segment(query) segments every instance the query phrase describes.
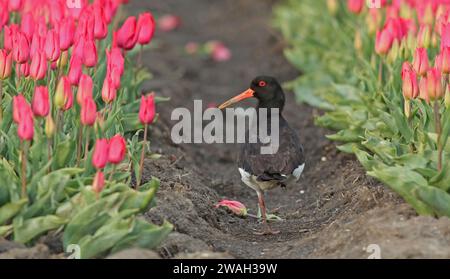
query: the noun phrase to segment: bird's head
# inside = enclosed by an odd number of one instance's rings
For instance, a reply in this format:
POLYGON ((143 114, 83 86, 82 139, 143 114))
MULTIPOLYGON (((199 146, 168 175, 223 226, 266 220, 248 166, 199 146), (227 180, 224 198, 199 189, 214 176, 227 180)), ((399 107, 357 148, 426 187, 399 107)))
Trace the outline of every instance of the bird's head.
POLYGON ((281 86, 278 81, 274 78, 269 76, 259 76, 251 82, 250 88, 219 106, 219 109, 223 109, 239 102, 246 99, 251 98, 255 98, 259 101, 258 108, 278 108, 281 110, 283 109, 285 101, 285 96, 281 86))

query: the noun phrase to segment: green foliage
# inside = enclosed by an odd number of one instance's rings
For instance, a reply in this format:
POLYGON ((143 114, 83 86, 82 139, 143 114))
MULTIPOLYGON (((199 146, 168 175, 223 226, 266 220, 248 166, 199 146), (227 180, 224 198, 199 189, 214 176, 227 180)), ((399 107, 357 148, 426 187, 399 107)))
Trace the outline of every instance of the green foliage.
POLYGON ((337 1, 340 5, 336 15, 327 15, 326 1, 302 0, 286 0, 275 9, 273 23, 282 33, 288 44, 285 54, 288 60, 304 74, 285 86, 295 92, 297 100, 322 109, 327 112, 316 120, 316 124, 338 131, 327 138, 344 143, 338 147, 341 151, 355 154, 368 173, 392 188, 414 207, 419 214, 442 216, 450 216, 450 175, 448 171, 450 154, 447 142, 450 131, 450 110, 443 109, 443 132, 439 141, 444 142, 443 171, 437 171, 437 138, 432 107, 421 100, 412 100, 413 116, 409 121, 403 114, 404 103, 401 88, 401 62, 410 58, 410 53, 405 53, 403 59, 398 58, 388 63, 374 53, 374 35, 369 33, 363 22, 364 16, 356 16, 347 12, 344 1, 337 1), (357 30, 361 34, 363 49, 357 51, 354 46, 354 37, 357 30), (383 66, 382 81, 378 80, 380 62, 383 66))

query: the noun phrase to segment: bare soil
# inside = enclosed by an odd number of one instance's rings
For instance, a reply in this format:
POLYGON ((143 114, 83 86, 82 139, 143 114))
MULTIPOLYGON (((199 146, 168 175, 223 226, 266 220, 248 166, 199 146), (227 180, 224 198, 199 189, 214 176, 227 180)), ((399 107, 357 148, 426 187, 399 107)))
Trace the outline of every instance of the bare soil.
MULTIPOLYGON (((169 220, 176 229, 157 251, 158 255, 136 249, 123 253, 117 257, 136 258, 326 258, 367 258, 372 254, 366 251, 370 244, 378 244, 382 258, 450 258, 450 219, 444 218, 420 217, 391 190, 367 176, 354 157, 337 152, 334 144, 326 139, 325 135, 332 132, 314 126, 314 117, 321 112, 303 105, 296 105, 293 93, 287 91, 288 101, 284 116, 298 132, 307 154, 307 166, 301 180, 293 187, 274 190, 267 195, 267 206, 285 220, 272 225, 283 233, 275 236, 257 236, 252 233, 262 225, 254 218, 240 218, 213 206, 223 198, 242 201, 255 215, 257 206, 256 194, 242 183, 235 162, 238 150, 236 145, 173 145, 170 136, 171 127, 176 123, 169 120, 173 109, 179 107, 193 108, 193 100, 203 100, 204 104, 219 103, 247 88, 251 79, 262 74, 275 76, 284 83, 300 75, 283 57, 283 42, 281 36, 270 27, 272 8, 279 1, 265 0, 154 0, 149 1, 134 1, 128 6, 131 13, 150 10, 159 15, 169 13, 181 16, 182 26, 174 32, 156 34, 156 49, 145 53, 145 64, 154 75, 154 79, 146 84, 147 90, 154 90, 161 96, 171 97, 171 101, 158 106, 161 120, 151 129, 152 151, 163 155, 159 160, 148 159, 145 164, 145 179, 155 176, 161 180, 161 187, 157 197, 157 206, 148 211, 143 217, 156 223, 169 220), (221 40, 233 51, 233 58, 229 62, 217 63, 201 57, 189 56, 184 53, 184 45, 190 41, 203 43, 210 40, 221 40)), ((29 249, 10 242, 0 241, 0 258, 43 258, 62 252, 58 241, 45 236, 36 247, 29 249)))
POLYGON ((146 218, 158 223, 165 219, 174 224, 176 232, 158 249, 161 257, 180 257, 180 253, 221 252, 236 258, 367 258, 372 254, 367 251, 370 244, 377 244, 381 249, 381 257, 390 258, 450 257, 450 219, 444 218, 420 217, 391 190, 366 175, 354 157, 337 152, 334 145, 324 137, 329 131, 314 126, 314 116, 321 112, 303 105, 296 105, 294 95, 289 91, 285 117, 298 132, 307 154, 307 165, 303 177, 295 187, 274 190, 268 194, 267 203, 285 221, 273 223, 274 228, 282 231, 281 235, 260 237, 252 233, 262 225, 256 219, 235 217, 222 209, 215 209, 214 205, 223 198, 240 200, 256 215, 257 201, 256 194, 242 183, 235 162, 238 149, 235 145, 209 145, 205 144, 173 145, 170 136, 170 129, 177 122, 169 121, 173 108, 184 107, 192 109, 194 100, 203 100, 204 105, 220 103, 247 88, 253 78, 261 74, 274 76, 284 83, 300 75, 283 57, 283 42, 281 37, 270 25, 272 7, 280 1, 262 0, 228 0, 214 1, 154 0, 134 2, 132 10, 149 9, 159 15, 168 13, 181 16, 182 26, 176 32, 156 34, 159 41, 157 49, 145 54, 145 64, 156 77, 145 86, 163 96, 172 97, 171 101, 158 107, 162 120, 152 129, 152 150, 164 154, 160 160, 146 160, 146 175, 159 177, 162 181, 156 207, 147 212, 146 218), (192 41, 202 43, 209 40, 221 40, 233 51, 233 57, 229 62, 217 63, 205 58, 186 55, 183 49, 185 44, 192 41))

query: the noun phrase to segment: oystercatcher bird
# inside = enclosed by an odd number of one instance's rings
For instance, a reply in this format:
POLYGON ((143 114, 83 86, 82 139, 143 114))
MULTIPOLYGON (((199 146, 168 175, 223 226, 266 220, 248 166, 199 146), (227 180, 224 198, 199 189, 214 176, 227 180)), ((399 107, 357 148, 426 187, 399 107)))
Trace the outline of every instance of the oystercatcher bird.
MULTIPOLYGON (((267 76, 260 76, 253 80, 249 89, 219 106, 219 109, 223 109, 248 98, 255 98, 259 101, 257 109, 267 109, 267 130, 263 135, 270 135, 271 131, 271 108, 279 109, 278 121, 279 133, 279 146, 277 151, 273 154, 262 154, 261 149, 266 144, 258 142, 256 143, 249 143, 248 138, 250 128, 246 133, 246 143, 242 145, 238 160, 238 166, 242 181, 257 192, 259 206, 265 228, 263 232, 255 234, 265 235, 276 234, 280 232, 272 230, 268 223, 264 195, 266 191, 281 187, 285 187, 298 181, 305 167, 305 158, 303 148, 295 131, 288 125, 287 121, 283 118, 282 113, 285 103, 285 95, 282 88, 279 83, 275 78, 267 76)), ((259 140, 260 130, 256 128, 259 140)))

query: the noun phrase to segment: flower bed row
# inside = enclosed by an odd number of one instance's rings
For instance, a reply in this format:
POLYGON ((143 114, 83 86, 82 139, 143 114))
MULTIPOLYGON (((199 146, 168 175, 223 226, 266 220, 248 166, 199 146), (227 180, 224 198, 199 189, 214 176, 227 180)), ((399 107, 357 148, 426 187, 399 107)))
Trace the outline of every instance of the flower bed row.
POLYGON ((316 120, 317 124, 339 131, 328 138, 343 143, 338 147, 342 152, 354 153, 370 175, 387 184, 413 206, 419 214, 443 216, 450 216, 450 179, 449 164, 450 148, 447 143, 450 130, 450 93, 449 84, 450 62, 450 6, 448 1, 422 0, 372 1, 370 6, 363 0, 340 1, 336 0, 319 1, 307 0, 302 1, 288 0, 275 10, 274 24, 281 30, 289 45, 286 51, 286 57, 305 74, 287 85, 295 91, 298 100, 323 109, 327 112, 316 120))
POLYGON ((111 0, 77 1, 78 5, 67 5, 73 1, 57 0, 23 1, 0 0, 0 181, 0 237, 9 237, 20 243, 31 244, 41 235, 50 231, 62 231, 63 246, 79 245, 82 258, 98 257, 131 246, 154 248, 171 230, 171 224, 156 226, 136 217, 150 206, 159 185, 157 178, 142 183, 143 162, 148 150, 148 129, 155 119, 155 103, 162 101, 153 94, 140 95, 141 85, 151 74, 139 67, 143 48, 151 42, 155 27, 153 16, 149 13, 129 17, 123 22, 122 5, 129 1, 111 0), (144 130, 144 141, 139 139, 144 130), (134 60, 138 51, 137 64, 134 60))

